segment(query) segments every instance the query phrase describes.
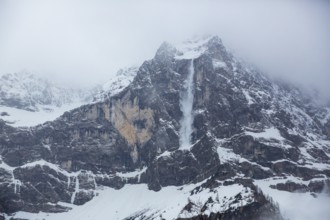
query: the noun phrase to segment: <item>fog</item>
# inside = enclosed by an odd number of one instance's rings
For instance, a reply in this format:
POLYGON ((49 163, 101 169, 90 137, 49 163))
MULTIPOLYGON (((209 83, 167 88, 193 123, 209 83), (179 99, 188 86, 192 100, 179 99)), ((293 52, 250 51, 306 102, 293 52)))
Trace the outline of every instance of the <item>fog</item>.
POLYGON ((292 198, 288 197, 286 203, 287 207, 284 209, 283 214, 284 215, 290 219, 288 220, 311 220, 309 219, 325 220, 329 219, 330 214, 329 205, 330 200, 329 195, 321 194, 316 198, 314 198, 311 196, 303 196, 303 194, 294 194, 295 198, 294 202, 292 198))
MULTIPOLYGON (((167 41, 176 43, 196 35, 215 34, 222 38, 224 45, 237 55, 254 64, 274 78, 281 78, 310 89, 318 89, 321 97, 330 101, 330 1, 312 0, 167 0, 115 0, 111 1, 101 0, 0 0, 0 74, 27 71, 64 85, 75 87, 85 87, 103 83, 115 75, 119 68, 141 64, 144 60, 151 59, 162 42, 167 41)), ((317 199, 296 194, 294 198, 287 197, 282 204, 285 208, 285 214, 292 220, 301 219, 328 219, 330 215, 329 197, 322 195, 317 199)), ((188 129, 185 141, 189 143, 191 131, 191 109, 188 108, 186 124, 188 129)))
POLYGON ((112 77, 118 69, 122 67, 141 64, 144 60, 152 58, 162 41, 177 42, 188 38, 194 35, 207 34, 216 34, 220 36, 226 46, 248 61, 254 63, 266 72, 275 77, 280 77, 311 88, 316 88, 321 91, 323 96, 330 97, 330 87, 326 84, 330 82, 330 5, 327 1, 281 0, 275 1, 265 0, 237 1, 194 0, 168 1, 148 0, 133 1, 77 0, 39 0, 21 1, 1 0, 0 5, 0 74, 26 70, 64 84, 74 86, 84 86, 103 82, 112 77))
POLYGON ((329 205, 330 203, 330 198, 329 189, 326 184, 325 187, 321 193, 312 195, 308 193, 298 193, 300 192, 291 193, 283 191, 279 191, 272 195, 274 200, 279 203, 280 210, 285 220, 310 220, 314 219, 321 220, 328 220, 330 215, 329 205))

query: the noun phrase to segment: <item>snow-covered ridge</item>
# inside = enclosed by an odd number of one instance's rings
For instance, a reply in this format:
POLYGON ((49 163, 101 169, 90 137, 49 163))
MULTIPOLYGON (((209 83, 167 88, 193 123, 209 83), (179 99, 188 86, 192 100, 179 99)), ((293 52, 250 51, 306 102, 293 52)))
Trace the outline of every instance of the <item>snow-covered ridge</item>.
POLYGON ((175 47, 177 50, 175 58, 178 59, 194 59, 198 57, 202 54, 207 50, 207 43, 215 36, 205 36, 201 37, 196 37, 191 39, 175 45, 175 47))
POLYGON ((84 90, 65 88, 54 84, 46 80, 36 76, 28 72, 18 72, 20 73, 7 74, 0 76, 0 118, 9 124, 16 127, 29 126, 34 126, 45 122, 54 120, 66 111, 73 109, 91 101, 92 94, 92 90, 84 90))
POLYGON ((10 107, 31 111, 51 110, 51 106, 61 107, 68 104, 80 102, 89 102, 91 99, 92 91, 87 89, 78 89, 66 88, 62 86, 54 84, 47 80, 36 76, 28 72, 18 72, 20 73, 6 74, 1 76, 0 81, 0 105, 10 107))
POLYGON ((134 66, 130 67, 121 69, 117 72, 116 76, 110 79, 110 80, 103 84, 99 92, 95 95, 94 100, 95 101, 101 101, 119 93, 120 92, 125 88, 132 82, 138 71, 138 66, 134 66))
POLYGON ((120 92, 130 84, 134 78, 139 68, 135 66, 134 67, 126 68, 119 70, 115 76, 101 86, 97 86, 85 89, 74 89, 62 87, 54 84, 46 80, 27 72, 23 72, 3 75, 0 78, 0 118, 12 126, 17 127, 29 127, 44 123, 47 121, 52 121, 59 117, 65 112, 89 103, 100 101, 102 101, 120 92))
POLYGON ((66 88, 55 84, 45 79, 36 76, 28 72, 18 72, 20 73, 7 74, 0 76, 0 118, 9 124, 16 127, 27 126, 34 126, 45 122, 54 120, 66 111, 71 110, 92 101, 93 94, 95 88, 89 89, 78 89, 66 88))
POLYGON ((255 132, 247 131, 245 132, 246 134, 258 139, 261 138, 267 139, 284 140, 284 139, 280 134, 279 130, 273 127, 265 129, 263 132, 255 132))

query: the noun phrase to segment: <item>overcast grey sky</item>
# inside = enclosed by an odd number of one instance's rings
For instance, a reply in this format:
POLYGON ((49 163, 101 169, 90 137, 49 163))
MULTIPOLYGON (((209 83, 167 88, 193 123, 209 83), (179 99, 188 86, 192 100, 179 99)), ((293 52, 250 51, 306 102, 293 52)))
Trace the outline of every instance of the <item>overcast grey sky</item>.
POLYGON ((110 1, 102 0, 30 0, 22 1, 0 0, 0 74, 20 71, 24 69, 47 77, 58 82, 83 86, 95 83, 102 83, 108 79, 121 67, 139 64, 152 57, 162 41, 176 42, 190 37, 197 34, 217 34, 222 38, 225 45, 248 60, 255 63, 260 67, 275 76, 281 76, 295 82, 320 88, 324 94, 330 94, 330 27, 330 6, 329 1, 308 0, 252 0, 248 1, 202 0, 131 0, 110 1))

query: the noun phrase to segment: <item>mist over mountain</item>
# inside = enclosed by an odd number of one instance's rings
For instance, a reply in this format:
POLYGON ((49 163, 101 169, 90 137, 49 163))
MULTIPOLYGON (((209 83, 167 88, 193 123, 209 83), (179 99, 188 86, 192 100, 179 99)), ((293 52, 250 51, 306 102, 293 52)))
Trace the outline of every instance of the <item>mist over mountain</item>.
POLYGON ((0 150, 1 154, 0 170, 2 174, 0 189, 0 210, 4 213, 3 218, 32 219, 106 219, 110 216, 114 219, 244 219, 301 219, 302 214, 299 210, 307 204, 311 208, 302 217, 309 218, 327 219, 328 211, 322 204, 329 200, 330 152, 330 109, 316 104, 314 99, 290 84, 274 81, 258 70, 238 60, 227 50, 218 36, 189 39, 178 46, 164 42, 156 52, 154 58, 146 61, 139 68, 129 68, 118 72, 117 79, 105 84, 96 102, 87 104, 67 112, 55 120, 31 128, 14 128, 1 120, 0 150))
POLYGON ((33 0, 28 2, 2 1, 0 6, 0 74, 19 72, 24 69, 58 83, 76 87, 102 84, 117 73, 118 68, 140 65, 146 60, 152 58, 159 45, 165 40, 176 43, 189 38, 194 35, 213 34, 221 36, 228 49, 234 50, 236 54, 253 63, 272 76, 282 78, 309 88, 313 87, 329 100, 330 91, 327 84, 330 80, 330 69, 328 60, 330 59, 329 2, 325 0, 311 1, 282 0, 274 1, 253 0, 248 2, 240 0, 232 1, 215 1, 185 0, 153 1, 149 0, 120 2, 96 0, 96 1, 33 0))
POLYGON ((328 1, 264 0, 242 1, 209 0, 155 1, 147 0, 137 1, 33 0, 21 2, 4 0, 0 5, 0 220, 42 219, 49 220, 104 220, 108 219, 129 220, 329 220, 330 188, 330 63, 330 5, 328 1))

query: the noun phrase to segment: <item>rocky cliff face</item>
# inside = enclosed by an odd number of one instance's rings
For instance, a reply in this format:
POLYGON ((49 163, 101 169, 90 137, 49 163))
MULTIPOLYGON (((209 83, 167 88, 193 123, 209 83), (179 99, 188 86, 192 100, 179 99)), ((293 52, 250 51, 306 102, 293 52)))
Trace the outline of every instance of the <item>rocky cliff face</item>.
POLYGON ((227 51, 218 36, 201 40, 187 42, 177 48, 165 42, 161 46, 153 59, 145 62, 140 66, 133 81, 121 91, 99 102, 86 105, 66 113, 55 121, 26 129, 17 129, 0 122, 0 152, 1 156, 0 171, 0 211, 9 214, 19 211, 34 212, 62 212, 71 208, 60 202, 82 205, 96 196, 95 189, 105 185, 119 190, 126 184, 147 184, 150 190, 157 191, 170 186, 182 187, 195 186, 186 194, 187 201, 181 204, 179 211, 172 216, 160 210, 141 210, 127 215, 128 219, 162 219, 262 219, 266 216, 271 219, 282 219, 277 205, 259 189, 258 183, 268 183, 269 188, 276 190, 295 191, 303 187, 305 192, 319 193, 328 182, 330 175, 330 121, 328 116, 329 108, 317 107, 312 100, 293 87, 272 81, 255 69, 237 60, 227 51), (192 125, 191 142, 188 149, 182 149, 180 145, 180 130, 182 126, 183 110, 182 101, 191 61, 194 67, 193 82, 192 125), (225 193, 227 189, 234 194, 225 193))

